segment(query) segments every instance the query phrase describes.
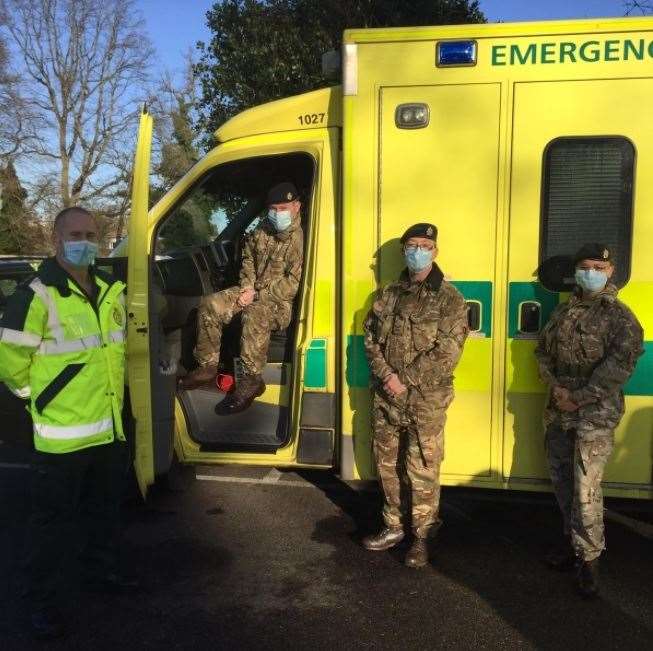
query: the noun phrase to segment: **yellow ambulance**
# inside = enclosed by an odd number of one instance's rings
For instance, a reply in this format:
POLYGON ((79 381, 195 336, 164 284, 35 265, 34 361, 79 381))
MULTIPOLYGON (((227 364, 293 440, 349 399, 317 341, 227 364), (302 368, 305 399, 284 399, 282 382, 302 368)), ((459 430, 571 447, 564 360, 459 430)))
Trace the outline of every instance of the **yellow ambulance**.
MULTIPOLYGON (((377 287, 396 278, 403 264, 398 238, 412 222, 433 221, 439 226, 440 267, 468 301, 471 333, 455 378, 456 395, 447 424, 444 484, 545 491, 548 484, 541 424, 544 389, 538 378, 533 353, 540 328, 571 286, 567 256, 585 241, 604 241, 617 251, 617 280, 623 298, 645 326, 646 350, 625 390, 627 408, 605 479, 608 495, 647 497, 653 494, 653 269, 648 251, 653 238, 653 19, 639 18, 436 27, 350 30, 343 34, 342 84, 249 109, 215 131, 216 146, 148 212, 148 188, 152 119, 143 114, 136 158, 128 245, 129 385, 136 426, 136 468, 142 490, 168 469, 174 455, 187 464, 252 464, 285 467, 335 468, 343 479, 372 479, 374 471, 370 450, 370 399, 362 323, 377 287), (268 390, 244 413, 221 417, 214 409, 223 396, 213 387, 178 392, 174 376, 164 374, 166 360, 191 369, 199 299, 236 282, 243 239, 265 214, 263 202, 268 187, 282 180, 294 181, 302 196, 306 262, 291 326, 273 335, 264 376, 268 390)), ((226 329, 221 357, 229 369, 238 364, 238 324, 226 329)))

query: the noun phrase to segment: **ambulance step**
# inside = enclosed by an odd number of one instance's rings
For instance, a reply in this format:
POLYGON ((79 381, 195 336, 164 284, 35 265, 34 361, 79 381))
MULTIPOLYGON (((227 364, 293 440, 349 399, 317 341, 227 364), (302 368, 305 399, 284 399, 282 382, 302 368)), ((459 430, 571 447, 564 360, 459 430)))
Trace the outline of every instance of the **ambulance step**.
POLYGON ((215 406, 224 398, 225 394, 212 390, 197 389, 192 391, 183 391, 178 395, 188 419, 190 437, 199 444, 202 451, 274 452, 286 442, 288 426, 288 407, 256 399, 248 410, 234 415, 216 415, 215 406))

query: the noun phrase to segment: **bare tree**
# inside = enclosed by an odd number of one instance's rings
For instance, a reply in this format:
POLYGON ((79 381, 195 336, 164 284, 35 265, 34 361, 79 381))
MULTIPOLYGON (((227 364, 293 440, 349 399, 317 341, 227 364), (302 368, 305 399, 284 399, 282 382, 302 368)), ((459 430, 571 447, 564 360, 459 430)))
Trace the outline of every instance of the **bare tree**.
MULTIPOLYGON (((14 80, 9 73, 8 68, 8 53, 4 41, 0 37, 0 157, 3 158, 11 154, 13 149, 12 138, 8 137, 11 133, 10 125, 8 124, 11 113, 8 94, 14 84, 14 80)), ((0 26, 5 22, 4 17, 0 9, 0 26)))
POLYGON ((644 15, 648 14, 653 13, 653 0, 624 0, 623 3, 626 15, 640 14, 644 15))
POLYGON ((137 116, 137 104, 145 98, 148 66, 152 50, 133 0, 0 0, 0 6, 7 18, 7 27, 17 54, 21 56, 31 107, 44 123, 37 145, 27 151, 41 161, 40 188, 55 185, 57 202, 64 206, 82 203, 98 206, 111 202, 125 181, 124 174, 114 165, 120 152, 133 146, 133 129, 137 116))
MULTIPOLYGON (((16 159, 26 144, 31 142, 36 132, 37 124, 34 118, 19 92, 19 78, 10 70, 9 54, 5 43, 0 32, 0 162, 7 164, 16 159)), ((0 27, 6 24, 6 18, 0 4, 0 27)))
POLYGON ((38 131, 39 117, 32 112, 29 104, 21 94, 18 80, 13 76, 6 76, 0 80, 0 160, 6 162, 15 160, 25 153, 27 149, 33 147, 38 139, 38 131))

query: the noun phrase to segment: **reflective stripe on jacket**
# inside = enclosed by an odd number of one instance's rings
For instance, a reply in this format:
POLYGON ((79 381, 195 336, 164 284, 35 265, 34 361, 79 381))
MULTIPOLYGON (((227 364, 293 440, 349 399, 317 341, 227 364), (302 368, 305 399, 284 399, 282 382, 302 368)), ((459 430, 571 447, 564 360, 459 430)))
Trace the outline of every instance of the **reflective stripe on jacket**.
POLYGON ((34 442, 37 450, 52 453, 66 453, 124 438, 121 418, 124 387, 126 313, 124 303, 125 284, 95 269, 92 276, 97 288, 96 307, 53 257, 43 262, 33 280, 18 287, 9 300, 0 325, 0 378, 17 396, 30 399, 30 410, 34 425, 34 442))

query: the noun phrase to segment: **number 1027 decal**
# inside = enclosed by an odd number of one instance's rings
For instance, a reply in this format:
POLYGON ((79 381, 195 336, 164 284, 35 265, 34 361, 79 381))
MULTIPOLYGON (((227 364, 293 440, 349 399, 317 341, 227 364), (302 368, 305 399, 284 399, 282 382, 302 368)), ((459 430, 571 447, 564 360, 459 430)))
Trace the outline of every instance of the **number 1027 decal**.
POLYGON ((297 119, 302 126, 311 125, 324 124, 327 113, 311 113, 309 114, 299 115, 297 119))

